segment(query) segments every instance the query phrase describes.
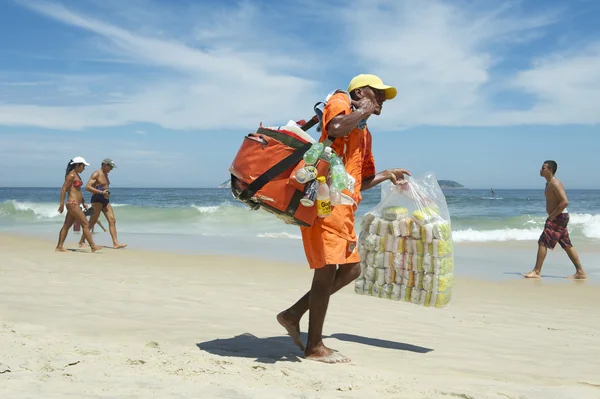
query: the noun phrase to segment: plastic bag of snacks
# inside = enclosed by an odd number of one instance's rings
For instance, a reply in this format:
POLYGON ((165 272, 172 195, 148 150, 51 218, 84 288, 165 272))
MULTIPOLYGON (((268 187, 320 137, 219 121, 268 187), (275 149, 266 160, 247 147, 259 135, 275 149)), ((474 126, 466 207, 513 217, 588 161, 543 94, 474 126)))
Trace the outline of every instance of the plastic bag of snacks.
POLYGON ((361 274, 355 282, 355 293, 409 302, 420 305, 440 308, 450 304, 454 273, 453 243, 451 231, 450 218, 444 195, 434 175, 430 173, 421 178, 410 177, 396 186, 387 181, 381 185, 382 198, 380 203, 363 217, 358 247, 361 259, 361 274))

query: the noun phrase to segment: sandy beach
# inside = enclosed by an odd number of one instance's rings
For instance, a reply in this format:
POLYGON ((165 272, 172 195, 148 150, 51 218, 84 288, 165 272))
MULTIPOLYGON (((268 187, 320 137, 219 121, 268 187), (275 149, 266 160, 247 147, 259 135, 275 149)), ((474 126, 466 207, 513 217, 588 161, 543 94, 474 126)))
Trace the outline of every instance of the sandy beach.
MULTIPOLYGON (((458 276, 451 306, 445 309, 432 309, 405 303, 356 295, 352 285, 333 296, 325 326, 326 344, 353 359, 351 364, 327 365, 305 360, 275 319, 277 313, 295 301, 308 288, 312 275, 305 265, 236 257, 175 254, 128 249, 119 251, 107 249, 93 255, 86 250, 55 254, 53 240, 0 234, 0 397, 5 398, 428 398, 515 398, 600 398, 600 345, 599 286, 596 281, 557 283, 516 279, 491 283, 458 276)), ((67 248, 76 248, 77 235, 68 237, 67 248)), ((306 318, 301 327, 306 331, 306 318)))

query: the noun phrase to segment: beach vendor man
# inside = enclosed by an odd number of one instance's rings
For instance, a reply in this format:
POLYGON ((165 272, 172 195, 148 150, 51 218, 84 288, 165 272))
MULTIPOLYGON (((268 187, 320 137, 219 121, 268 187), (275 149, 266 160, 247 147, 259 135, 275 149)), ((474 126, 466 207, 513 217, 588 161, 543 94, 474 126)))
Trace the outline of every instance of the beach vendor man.
MULTIPOLYGON (((89 220, 89 225, 92 229, 99 217, 101 212, 104 214, 109 224, 109 230, 113 243, 113 248, 118 249, 125 248, 128 244, 119 243, 117 236, 116 225, 116 221, 112 207, 110 203, 110 190, 109 192, 110 181, 108 175, 116 166, 113 160, 109 158, 105 158, 101 164, 101 168, 93 172, 85 187, 88 192, 92 193, 91 202, 94 211, 89 220)), ((80 247, 85 245, 83 236, 79 243, 80 247)))
POLYGON ((349 362, 348 358, 325 346, 322 340, 322 331, 330 296, 356 279, 360 273, 360 260, 357 247, 357 237, 354 227, 356 210, 362 198, 361 192, 389 179, 395 184, 410 172, 404 169, 391 169, 376 173, 373 155, 371 151, 372 138, 366 124, 371 115, 380 115, 384 101, 393 99, 397 92, 396 88, 384 84, 379 77, 368 74, 362 74, 353 78, 348 87, 349 98, 346 93, 340 92, 333 94, 326 103, 322 120, 321 143, 329 137, 335 138, 331 147, 343 159, 346 170, 354 182, 354 187, 343 192, 353 198, 355 204, 334 206, 330 216, 317 220, 311 227, 302 227, 302 238, 306 256, 309 264, 314 273, 311 289, 294 305, 278 314, 277 320, 285 328, 297 346, 303 351, 307 359, 329 363, 340 363, 349 362), (309 310, 308 340, 305 347, 301 341, 299 324, 302 317, 309 310))

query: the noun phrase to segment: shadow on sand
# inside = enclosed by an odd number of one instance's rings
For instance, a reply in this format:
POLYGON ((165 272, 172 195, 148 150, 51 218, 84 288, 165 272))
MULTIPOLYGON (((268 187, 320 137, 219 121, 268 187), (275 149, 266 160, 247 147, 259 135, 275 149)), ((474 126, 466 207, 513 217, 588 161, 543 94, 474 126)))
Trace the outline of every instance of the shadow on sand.
POLYGON ((349 334, 341 333, 336 333, 324 338, 334 338, 343 341, 352 342, 385 349, 390 349, 402 351, 406 351, 423 354, 433 351, 433 349, 413 345, 405 343, 372 338, 349 334))
MULTIPOLYGON (((263 338, 259 338, 249 333, 245 333, 231 338, 214 340, 195 344, 199 349, 215 355, 233 357, 252 358, 261 363, 267 363, 272 364, 280 361, 291 362, 297 362, 302 360, 303 354, 298 347, 294 345, 289 336, 282 336, 263 338)), ((387 349, 415 352, 424 354, 433 351, 432 349, 416 346, 404 343, 365 337, 349 334, 334 334, 323 338, 335 338, 343 341, 352 342, 387 349)), ((305 343, 306 340, 306 334, 302 334, 302 338, 305 343)))

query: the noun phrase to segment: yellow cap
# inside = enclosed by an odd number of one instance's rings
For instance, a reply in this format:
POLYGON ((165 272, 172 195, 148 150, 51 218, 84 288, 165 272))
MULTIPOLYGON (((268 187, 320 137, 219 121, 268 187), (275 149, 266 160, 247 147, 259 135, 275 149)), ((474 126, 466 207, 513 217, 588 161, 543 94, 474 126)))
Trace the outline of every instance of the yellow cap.
POLYGON ((374 75, 370 74, 360 74, 353 78, 350 82, 348 88, 348 92, 351 92, 356 89, 368 86, 377 89, 385 91, 385 96, 387 100, 391 100, 395 97, 397 93, 397 89, 394 87, 386 85, 383 82, 380 78, 374 75))
POLYGON ((324 176, 318 176, 317 179, 318 182, 321 183, 325 183, 326 181, 326 177, 324 176))

